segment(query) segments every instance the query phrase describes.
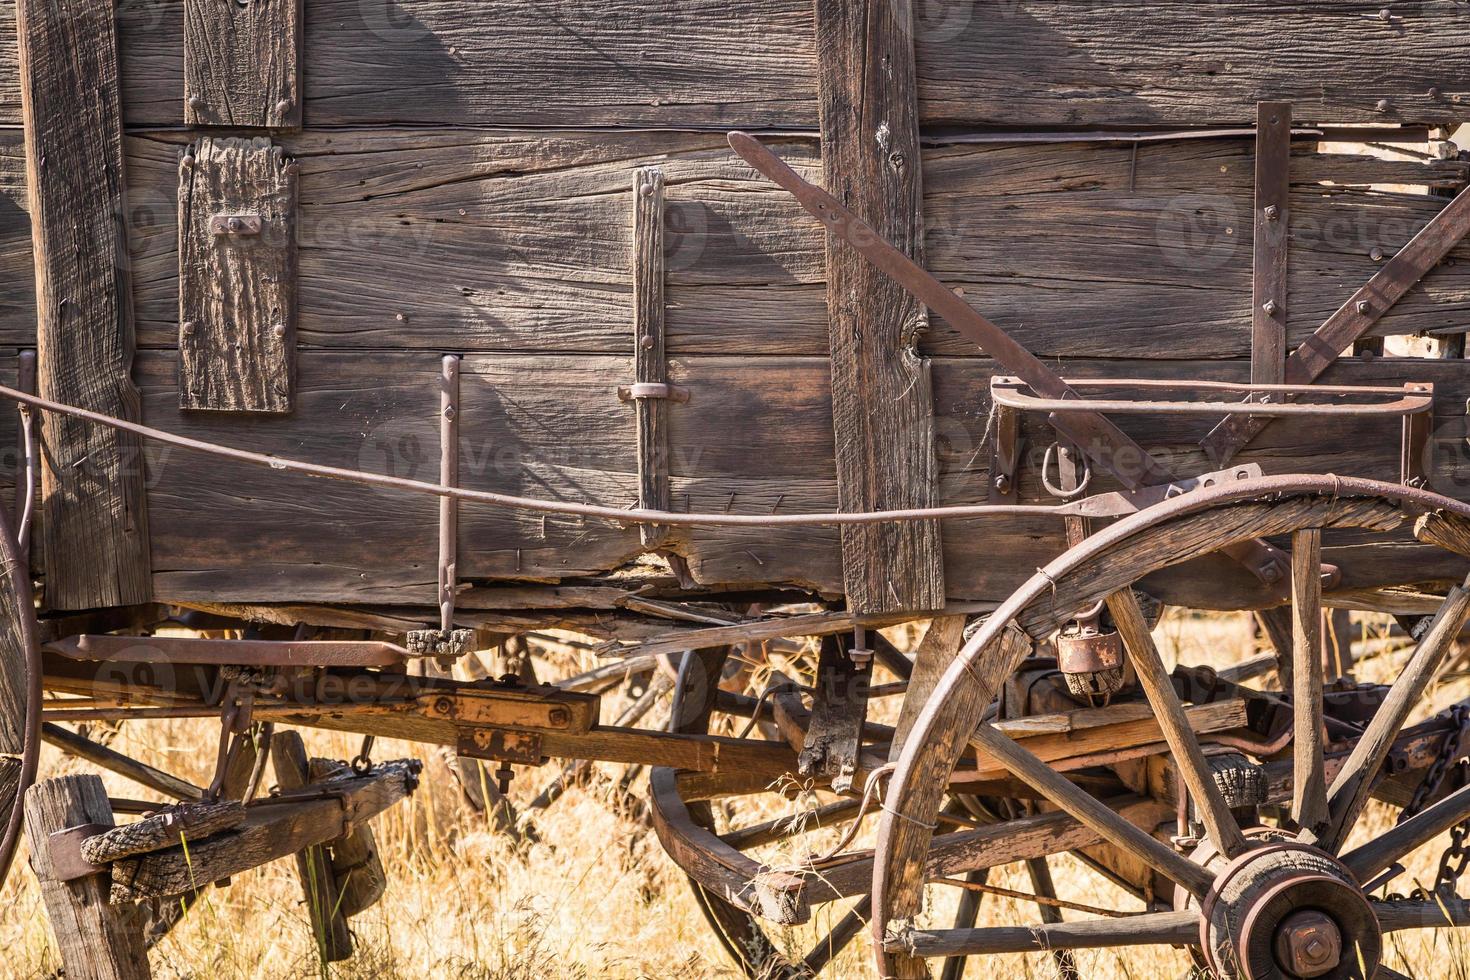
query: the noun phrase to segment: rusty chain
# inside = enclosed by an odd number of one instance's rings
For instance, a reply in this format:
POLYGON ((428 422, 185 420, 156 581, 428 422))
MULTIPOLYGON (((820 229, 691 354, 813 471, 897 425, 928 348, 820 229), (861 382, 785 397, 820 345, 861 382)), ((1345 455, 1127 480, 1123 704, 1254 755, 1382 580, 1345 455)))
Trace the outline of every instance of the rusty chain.
MULTIPOLYGON (((1465 758, 1465 743, 1470 734, 1470 704, 1458 703, 1442 714, 1452 723, 1438 754, 1396 821, 1402 823, 1422 811, 1443 784, 1452 766, 1458 772, 1461 785, 1470 784, 1470 761, 1465 758)), ((1413 897, 1426 901, 1448 889, 1452 894, 1456 891, 1459 880, 1470 866, 1470 848, 1466 845, 1470 837, 1470 817, 1449 828, 1450 841, 1441 855, 1433 888, 1416 887, 1413 897)))

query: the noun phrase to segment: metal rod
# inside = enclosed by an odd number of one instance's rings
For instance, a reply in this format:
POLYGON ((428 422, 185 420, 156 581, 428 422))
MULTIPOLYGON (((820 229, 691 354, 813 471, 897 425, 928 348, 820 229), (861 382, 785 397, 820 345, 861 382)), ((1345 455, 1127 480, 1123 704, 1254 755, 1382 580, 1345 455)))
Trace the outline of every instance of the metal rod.
MULTIPOLYGON (((443 357, 441 366, 440 471, 440 485, 456 488, 459 484, 459 453, 458 422, 460 395, 460 358, 454 354, 443 357)), ((441 628, 446 634, 454 628, 455 596, 457 577, 457 536, 458 501, 452 496, 441 496, 439 504, 439 603, 441 614, 441 628)))
POLYGON ((40 409, 125 431, 156 442, 283 472, 487 504, 528 511, 602 519, 625 525, 654 524, 745 527, 817 526, 1007 516, 1066 517, 1076 505, 974 505, 844 513, 771 514, 751 515, 656 511, 545 500, 455 487, 302 461, 239 449, 175 434, 0 386, 0 397, 40 409))

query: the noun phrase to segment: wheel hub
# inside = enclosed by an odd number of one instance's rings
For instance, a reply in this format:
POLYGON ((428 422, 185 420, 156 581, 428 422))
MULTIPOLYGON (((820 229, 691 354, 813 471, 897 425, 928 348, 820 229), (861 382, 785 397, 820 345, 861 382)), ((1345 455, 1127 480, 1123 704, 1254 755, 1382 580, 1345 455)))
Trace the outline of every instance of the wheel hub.
POLYGON ((1382 954, 1382 934, 1375 914, 1346 867, 1324 852, 1296 842, 1271 842, 1240 855, 1221 871, 1201 907, 1201 943, 1207 963, 1219 976, 1239 980, 1348 980, 1373 976, 1382 954))

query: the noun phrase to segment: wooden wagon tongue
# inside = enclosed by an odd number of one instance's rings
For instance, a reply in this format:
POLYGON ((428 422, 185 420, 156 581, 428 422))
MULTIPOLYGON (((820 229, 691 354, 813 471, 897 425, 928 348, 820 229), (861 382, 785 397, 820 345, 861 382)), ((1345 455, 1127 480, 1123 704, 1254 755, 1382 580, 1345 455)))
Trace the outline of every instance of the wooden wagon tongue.
MULTIPOLYGON (((835 237, 848 243, 873 265, 983 349, 1044 398, 1082 400, 1080 395, 1062 378, 998 326, 974 310, 958 294, 920 266, 827 192, 808 182, 754 137, 736 130, 727 136, 732 149, 757 171, 788 192, 835 237)), ((1174 475, 1106 417, 1092 410, 1053 412, 1047 417, 1056 430, 1130 489, 1173 481, 1174 475)), ((1267 586, 1282 586, 1289 563, 1283 552, 1259 539, 1229 545, 1224 551, 1267 586)), ((1340 574, 1336 566, 1322 565, 1324 583, 1334 585, 1340 574)))

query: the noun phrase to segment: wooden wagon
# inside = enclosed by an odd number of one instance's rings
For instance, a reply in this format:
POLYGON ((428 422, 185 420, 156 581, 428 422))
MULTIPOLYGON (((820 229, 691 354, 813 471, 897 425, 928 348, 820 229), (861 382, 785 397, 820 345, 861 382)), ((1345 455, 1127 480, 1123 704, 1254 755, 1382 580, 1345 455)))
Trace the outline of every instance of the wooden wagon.
MULTIPOLYGON (((147 976, 139 903, 172 897, 277 857, 361 859, 368 818, 414 790, 417 764, 371 760, 375 735, 442 744, 510 771, 556 757, 649 764, 653 823, 730 952, 750 976, 809 976, 867 931, 883 976, 958 975, 969 956, 1102 946, 1186 945, 1220 977, 1379 977, 1386 932, 1470 924, 1451 851, 1433 888, 1385 899, 1401 857, 1470 817, 1462 741, 1470 706, 1420 720, 1415 712, 1470 615, 1469 252, 1470 166, 1449 138, 1470 110, 1467 14, 1460 2, 685 0, 450 3, 446 0, 14 0, 0 6, 0 386, 7 457, 0 724, 0 854, 7 864, 24 821, 69 976, 147 976), (669 732, 601 722, 595 680, 454 679, 449 667, 484 644, 549 628, 593 636, 609 657, 677 664, 669 732), (60 722, 219 717, 214 784, 195 788, 85 741, 60 722), (1277 653, 1227 670, 1166 666, 1150 634, 1161 607, 1255 611, 1277 653), (1323 665, 1323 609, 1392 613, 1417 646, 1392 687, 1358 684, 1323 665), (790 828, 724 819, 792 782, 829 795, 817 821, 852 825, 843 848, 795 866, 753 856, 790 828), (53 741, 183 801, 121 825, 95 777, 33 783, 43 716, 53 741), (1139 898, 1117 918, 1061 916, 1045 858, 1070 851, 1139 898), (1028 861, 1041 922, 974 928, 986 869, 1028 861), (753 691, 730 651, 790 637, 821 637, 813 684, 778 677, 753 691), (307 759, 291 732, 273 736, 279 793, 260 798, 263 725, 355 731, 369 738, 351 766, 307 759), (761 922, 799 923, 826 902, 849 903, 831 936, 803 959, 776 950, 761 922), (924 926, 927 890, 968 888, 955 929, 924 926), (1371 842, 1350 836, 1371 797, 1401 808, 1401 823, 1371 842), (917 649, 897 650, 877 629, 926 620, 917 649), (905 696, 895 726, 866 721, 878 693, 905 696)), ((313 909, 336 944, 381 880, 313 909)))

